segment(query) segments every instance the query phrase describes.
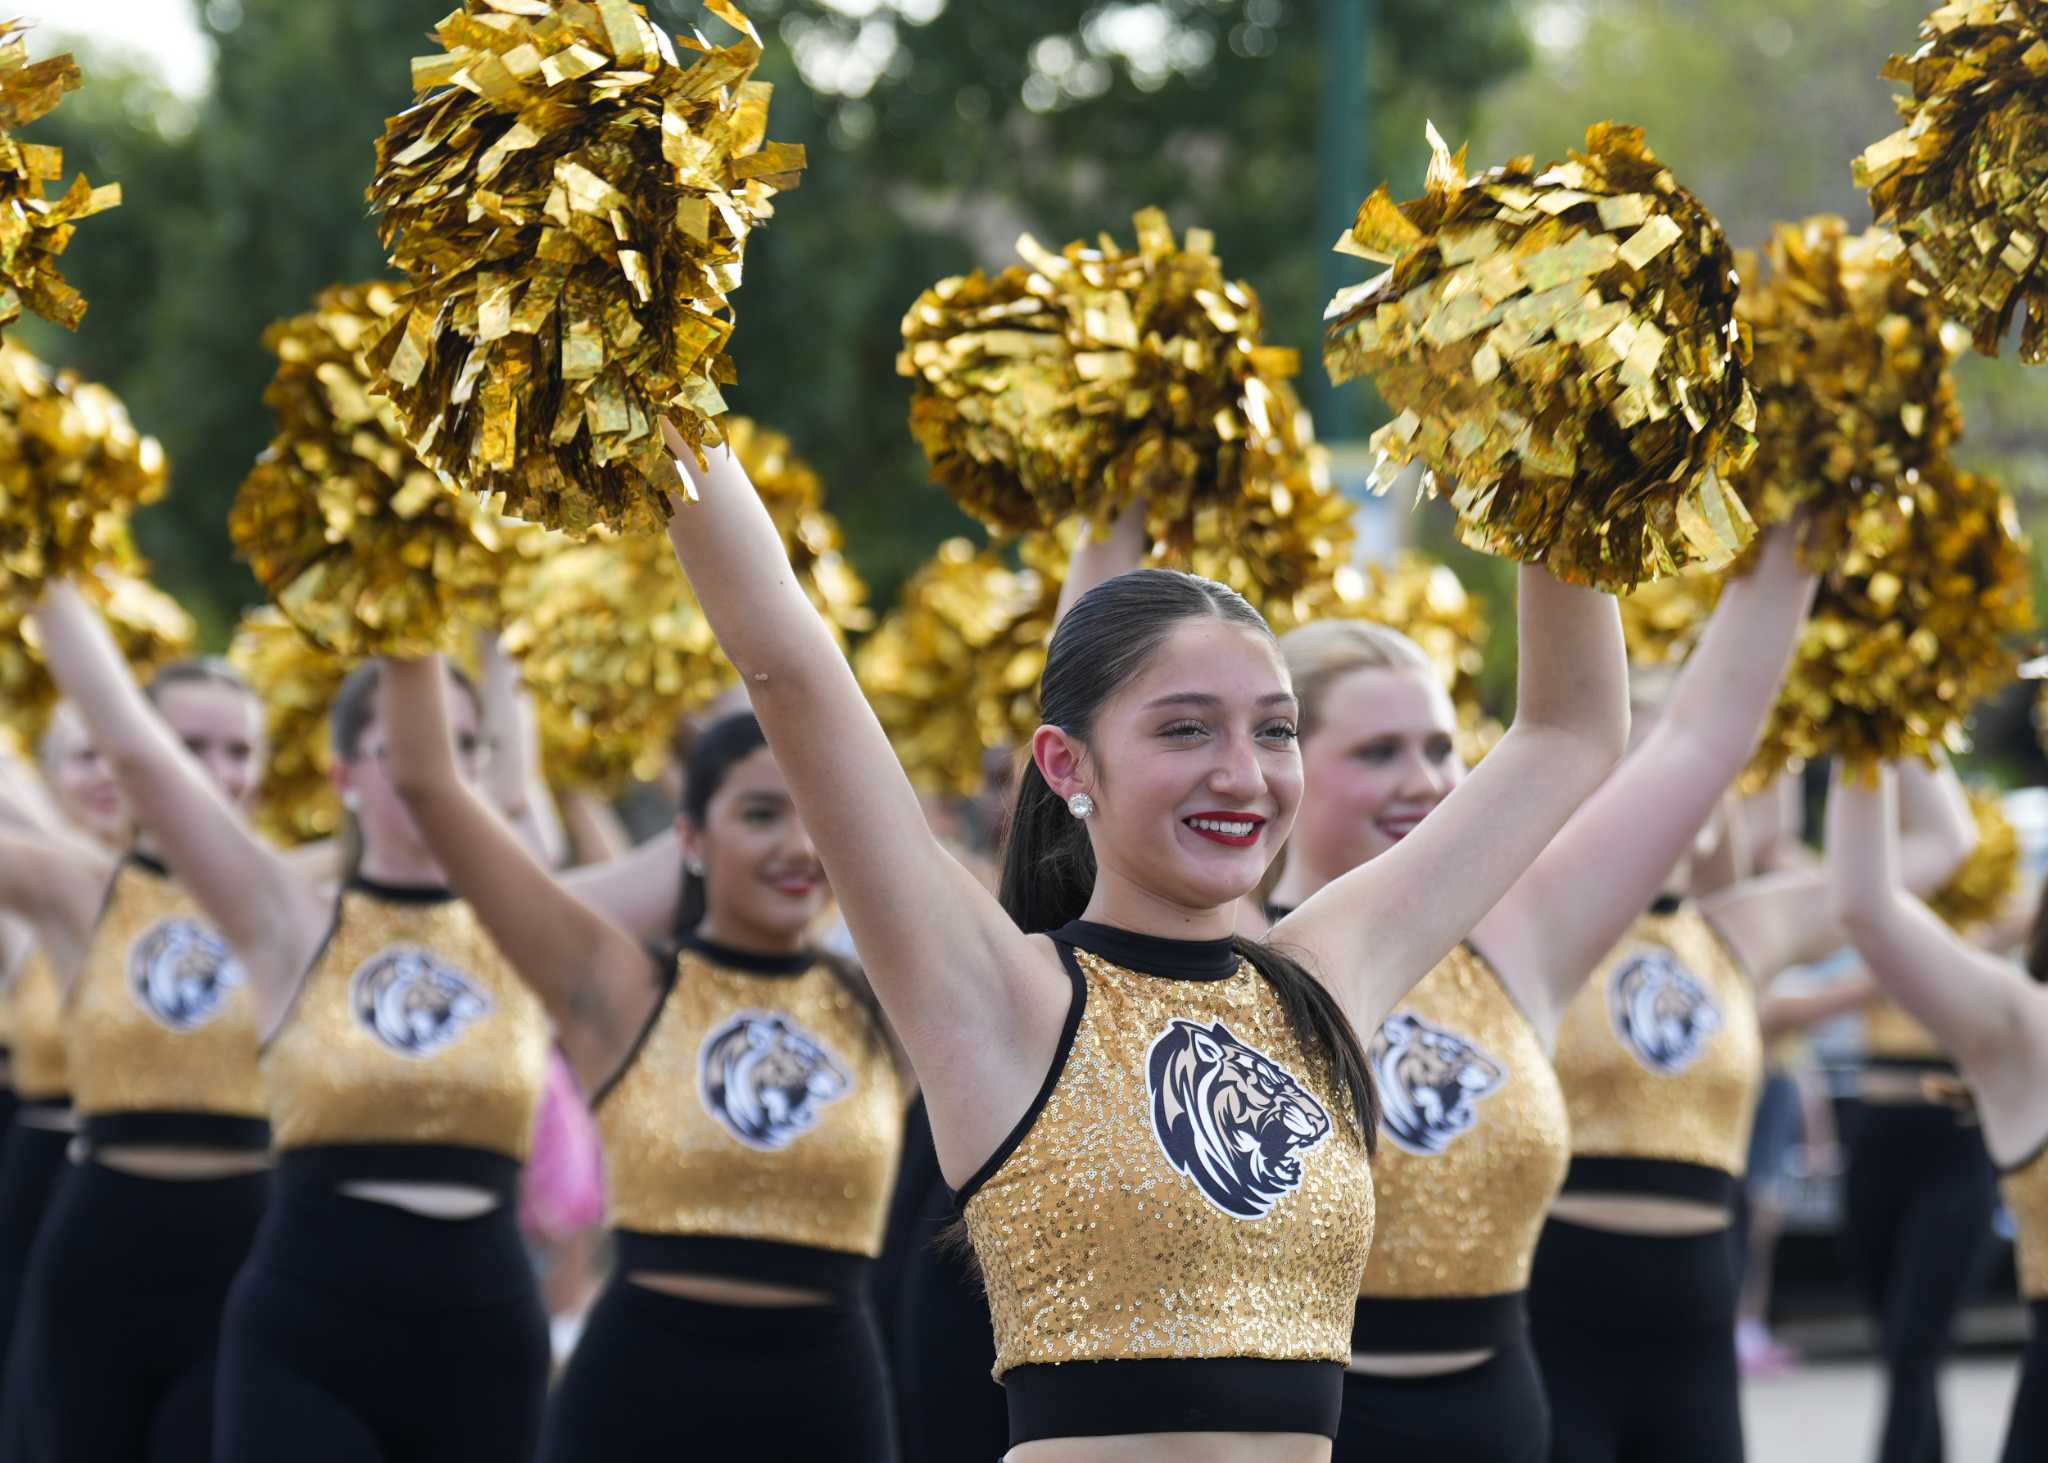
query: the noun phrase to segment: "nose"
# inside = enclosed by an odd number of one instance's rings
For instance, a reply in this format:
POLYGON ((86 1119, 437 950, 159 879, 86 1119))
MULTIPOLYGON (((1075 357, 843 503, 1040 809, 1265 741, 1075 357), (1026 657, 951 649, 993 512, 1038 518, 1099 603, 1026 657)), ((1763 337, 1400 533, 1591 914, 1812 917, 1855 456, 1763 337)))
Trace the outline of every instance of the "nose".
POLYGON ((1209 786, 1219 797, 1248 802, 1262 796, 1267 788, 1264 773, 1259 763, 1257 749, 1249 737, 1232 737, 1218 739, 1216 759, 1210 770, 1209 786))
POLYGON ((814 863, 818 862, 815 845, 807 829, 799 819, 791 818, 787 820, 787 831, 782 841, 781 854, 787 860, 802 860, 814 863))
POLYGON ((1451 776, 1448 761, 1435 761, 1417 753, 1409 759, 1407 772, 1403 779, 1400 792, 1404 799, 1435 803, 1446 795, 1451 785, 1451 776))

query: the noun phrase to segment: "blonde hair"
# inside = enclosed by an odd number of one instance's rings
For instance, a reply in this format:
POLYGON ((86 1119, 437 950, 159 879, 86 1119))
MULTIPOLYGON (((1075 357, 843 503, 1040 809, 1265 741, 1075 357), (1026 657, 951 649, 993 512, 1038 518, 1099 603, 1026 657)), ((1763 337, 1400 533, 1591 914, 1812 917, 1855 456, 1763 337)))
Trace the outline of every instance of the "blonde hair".
POLYGON ((1385 625, 1363 619, 1335 618, 1311 623, 1288 632, 1278 640, 1300 706, 1299 733, 1305 737, 1318 727, 1329 691, 1341 677, 1360 669, 1418 670, 1437 683, 1440 673, 1425 651, 1407 635, 1385 625))

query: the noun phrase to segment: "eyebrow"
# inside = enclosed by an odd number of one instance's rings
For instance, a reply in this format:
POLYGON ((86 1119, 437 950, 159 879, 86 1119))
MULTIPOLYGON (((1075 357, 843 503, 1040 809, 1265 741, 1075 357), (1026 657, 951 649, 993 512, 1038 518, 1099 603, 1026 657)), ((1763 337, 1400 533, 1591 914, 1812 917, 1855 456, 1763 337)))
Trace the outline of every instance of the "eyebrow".
MULTIPOLYGON (((1147 711, 1172 706, 1186 706, 1206 708, 1220 707, 1223 703, 1221 698, 1212 694, 1195 692, 1178 692, 1159 697, 1145 704, 1142 709, 1147 711)), ((1292 693, 1283 691, 1265 694, 1254 703, 1259 706, 1296 704, 1296 698, 1292 693)))

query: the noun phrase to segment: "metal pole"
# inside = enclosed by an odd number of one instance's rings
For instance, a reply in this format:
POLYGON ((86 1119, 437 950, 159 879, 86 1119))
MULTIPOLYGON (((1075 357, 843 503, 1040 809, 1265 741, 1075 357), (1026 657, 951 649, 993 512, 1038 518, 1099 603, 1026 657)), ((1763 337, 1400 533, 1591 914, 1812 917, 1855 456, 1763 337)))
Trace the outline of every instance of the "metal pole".
MULTIPOLYGON (((1367 92, 1374 0, 1319 0, 1323 97, 1317 151, 1316 247, 1326 251, 1353 222, 1357 207, 1372 186, 1368 176, 1369 111, 1367 92)), ((1362 417, 1358 384, 1334 388, 1313 356, 1306 372, 1319 439, 1340 443, 1358 436, 1362 417)), ((1321 273, 1323 300, 1365 276, 1362 260, 1325 251, 1321 273)))

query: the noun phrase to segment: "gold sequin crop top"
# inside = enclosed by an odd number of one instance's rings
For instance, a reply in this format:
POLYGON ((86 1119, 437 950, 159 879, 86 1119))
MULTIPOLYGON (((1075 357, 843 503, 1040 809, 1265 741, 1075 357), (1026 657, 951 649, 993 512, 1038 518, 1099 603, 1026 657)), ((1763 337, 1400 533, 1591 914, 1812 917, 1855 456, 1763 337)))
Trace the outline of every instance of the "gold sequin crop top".
POLYGON ((1472 947, 1460 945, 1419 983, 1377 1031, 1368 1054, 1382 1104, 1379 1152, 1373 1165, 1378 1227, 1356 1310, 1353 1349, 1378 1353, 1455 1351, 1507 1345, 1526 1329, 1525 1292, 1543 1219, 1564 1178, 1571 1148, 1564 1095, 1536 1034, 1489 964, 1472 947))
POLYGON ((1954 1072, 1954 1065, 1933 1034, 1894 1001, 1880 996, 1864 1008, 1864 1047, 1866 1060, 1870 1065, 1954 1072))
POLYGON ((64 1028, 63 995, 58 978, 40 948, 31 951, 16 978, 10 998, 13 1009, 12 1072, 15 1091, 21 1102, 47 1106, 68 1104, 70 1093, 67 1047, 64 1028))
POLYGON ((958 1194, 986 1286, 1014 1445, 1042 1438, 1197 1430, 1335 1435, 1355 1299, 1373 1235, 1373 1182, 1351 1101, 1325 1058, 1296 1040, 1273 988, 1227 942, 1172 942, 1078 921, 1054 932, 1074 990, 1066 1027, 1040 1093, 1014 1131, 958 1194))
POLYGON ((285 1020, 262 1054, 276 1145, 293 1174, 315 1168, 332 1180, 409 1180, 471 1183, 510 1195, 528 1153, 552 1039, 548 1020, 537 998, 520 982, 469 906, 446 890, 392 887, 357 878, 342 891, 329 939, 305 977, 285 1020))
POLYGON ((618 1233, 621 1269, 714 1273, 857 1294, 880 1250, 902 1141, 906 1086, 874 1013, 827 964, 812 955, 760 956, 693 939, 667 970, 666 992, 620 1071, 597 1093, 593 1105, 604 1148, 611 1224, 618 1233))
POLYGON ((257 1036, 245 974, 226 943, 162 863, 136 853, 116 873, 87 949, 67 1015, 68 1061, 74 1104, 90 1144, 188 1144, 261 1150, 269 1145, 269 1130, 257 1055, 257 1036))
POLYGON ((1750 1129, 1762 1081, 1762 1043, 1753 988, 1731 951, 1695 906, 1662 899, 1606 957, 1567 1009, 1556 1046, 1555 1069, 1565 1094, 1572 1135, 1572 1163, 1564 1184, 1567 1191, 1662 1195, 1728 1204, 1745 1169, 1750 1129))
POLYGON ((2001 1194, 2015 1221, 2017 1258, 2021 1296, 2027 1300, 2048 1302, 2048 1141, 2044 1141, 2030 1156, 2000 1173, 2001 1194))

